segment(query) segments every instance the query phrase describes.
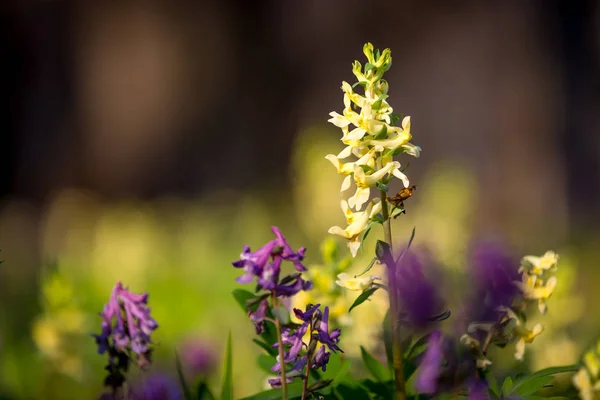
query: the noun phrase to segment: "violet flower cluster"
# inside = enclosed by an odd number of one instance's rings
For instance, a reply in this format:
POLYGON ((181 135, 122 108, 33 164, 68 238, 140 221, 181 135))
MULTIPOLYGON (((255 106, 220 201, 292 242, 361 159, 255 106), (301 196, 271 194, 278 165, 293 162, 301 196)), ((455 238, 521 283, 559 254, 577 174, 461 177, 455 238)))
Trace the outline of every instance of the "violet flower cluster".
POLYGON ((270 241, 254 252, 251 252, 250 247, 245 245, 240 259, 232 263, 234 267, 243 269, 244 275, 237 278, 237 282, 245 284, 252 282, 255 278, 258 285, 258 290, 263 289, 276 292, 276 296, 292 296, 302 290, 308 290, 313 287, 310 282, 303 280, 300 274, 291 275, 285 279, 280 281, 281 265, 283 260, 292 262, 295 269, 300 272, 306 271, 306 267, 302 263, 306 249, 302 247, 295 253, 277 227, 271 227, 276 238, 270 241))
MULTIPOLYGON (((325 307, 322 313, 319 308, 320 304, 312 306, 308 305, 305 311, 295 308, 294 315, 303 322, 295 331, 286 327, 282 332, 282 342, 287 349, 284 355, 283 364, 292 364, 292 368, 286 371, 286 381, 290 384, 295 378, 302 377, 308 363, 311 369, 321 369, 325 371, 331 354, 326 348, 334 353, 343 351, 338 345, 341 333, 340 329, 329 330, 329 308, 325 307), (307 332, 311 333, 309 343, 305 343, 303 339, 307 332), (302 349, 306 349, 305 353, 301 355, 302 349), (315 351, 320 343, 322 345, 315 351)), ((278 377, 268 381, 273 388, 278 388, 282 386, 281 377, 282 362, 278 356, 277 362, 271 370, 278 373, 278 377)), ((277 347, 279 343, 275 343, 272 347, 277 347)))
POLYGON ((105 385, 110 386, 115 390, 122 385, 125 380, 124 372, 128 369, 131 358, 135 355, 136 364, 143 368, 150 364, 151 360, 150 335, 159 326, 150 315, 150 310, 147 305, 148 299, 148 293, 136 294, 132 293, 124 287, 121 282, 117 282, 112 292, 108 303, 104 307, 104 311, 98 314, 102 317, 102 332, 98 335, 92 335, 96 340, 99 354, 108 353, 108 364, 106 368, 109 373, 105 381, 105 385))

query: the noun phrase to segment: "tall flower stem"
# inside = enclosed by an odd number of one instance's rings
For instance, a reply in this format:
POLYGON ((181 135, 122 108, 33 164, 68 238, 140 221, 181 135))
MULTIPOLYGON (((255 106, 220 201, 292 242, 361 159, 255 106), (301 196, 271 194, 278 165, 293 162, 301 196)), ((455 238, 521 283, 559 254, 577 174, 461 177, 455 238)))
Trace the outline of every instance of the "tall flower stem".
MULTIPOLYGON (((399 400, 406 400, 406 393, 403 366, 403 356, 400 337, 400 324, 398 318, 398 312, 396 300, 392 292, 392 285, 388 284, 388 293, 390 308, 390 317, 392 337, 392 344, 393 364, 396 389, 396 398, 399 400)), ((380 195, 382 207, 382 211, 384 235, 384 240, 389 246, 391 257, 389 258, 393 261, 392 239, 391 232, 391 224, 385 191, 380 191, 380 195)), ((395 271, 395 265, 387 265, 388 270, 395 271)))
POLYGON ((313 326, 311 321, 310 323, 309 332, 311 336, 311 339, 309 343, 307 355, 307 360, 305 372, 305 376, 303 378, 303 387, 302 396, 301 400, 305 400, 308 393, 307 392, 308 383, 310 371, 311 361, 313 353, 312 354, 311 347, 312 341, 314 340, 312 336, 313 326))
MULTIPOLYGON (((282 332, 281 323, 279 319, 275 317, 275 323, 277 335, 278 348, 279 352, 280 367, 281 375, 282 400, 287 400, 288 398, 287 392, 286 369, 284 349, 282 338, 282 332)), ((277 307, 277 299, 275 289, 272 292, 272 303, 273 307, 277 307)))

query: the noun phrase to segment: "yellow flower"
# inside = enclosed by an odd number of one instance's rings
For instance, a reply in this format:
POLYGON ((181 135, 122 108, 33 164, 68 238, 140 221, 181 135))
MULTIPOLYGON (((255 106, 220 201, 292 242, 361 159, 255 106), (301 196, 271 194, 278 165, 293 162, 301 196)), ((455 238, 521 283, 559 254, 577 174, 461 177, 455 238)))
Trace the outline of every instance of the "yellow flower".
POLYGON ((337 285, 352 291, 362 291, 370 287, 374 281, 381 278, 374 276, 353 276, 346 273, 342 273, 337 275, 338 279, 335 283, 338 284, 337 285))
POLYGON ((404 187, 409 187, 409 179, 400 170, 400 163, 396 161, 388 162, 388 163, 380 169, 368 175, 365 172, 360 166, 355 165, 354 172, 354 178, 357 188, 357 189, 354 195, 348 199, 349 206, 359 211, 365 203, 369 200, 370 194, 370 188, 376 186, 376 183, 382 180, 386 175, 391 174, 401 180, 402 180, 404 187))
POLYGON ((531 300, 537 300, 540 313, 545 314, 547 311, 547 306, 546 302, 551 296, 557 284, 557 278, 554 276, 550 277, 546 282, 534 275, 533 276, 526 273, 523 274, 523 282, 514 282, 522 291, 525 298, 531 300))
POLYGON ((593 383, 588 372, 584 366, 573 376, 573 385, 578 389, 581 400, 600 400, 600 381, 596 381, 593 383))
POLYGON ((379 212, 381 211, 381 204, 378 199, 374 199, 367 207, 364 211, 352 212, 349 207, 347 202, 344 200, 341 201, 341 206, 346 216, 347 228, 343 229, 338 226, 331 227, 328 232, 331 234, 335 234, 343 237, 348 240, 348 246, 354 258, 361 244, 360 237, 367 227, 371 218, 379 212))
POLYGON ((525 348, 526 343, 532 343, 535 338, 541 334, 544 330, 544 326, 538 323, 530 330, 526 327, 522 320, 518 317, 514 311, 509 308, 504 307, 501 309, 507 312, 507 318, 515 320, 515 328, 513 333, 518 339, 516 344, 515 353, 515 358, 520 361, 522 361, 524 356, 525 348))
POLYGON ((555 252, 551 251, 547 251, 544 255, 540 257, 536 256, 525 256, 522 261, 522 265, 519 271, 520 272, 526 269, 530 271, 531 274, 541 275, 544 271, 555 270, 557 266, 559 256, 555 252))

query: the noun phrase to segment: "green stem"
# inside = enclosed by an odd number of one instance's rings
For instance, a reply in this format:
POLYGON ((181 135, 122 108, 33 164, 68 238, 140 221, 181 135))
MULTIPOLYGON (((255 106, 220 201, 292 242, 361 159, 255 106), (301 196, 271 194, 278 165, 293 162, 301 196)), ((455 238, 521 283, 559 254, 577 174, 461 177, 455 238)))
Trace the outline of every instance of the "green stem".
MULTIPOLYGON (((406 400, 406 393, 403 363, 403 354, 401 346, 400 333, 400 324, 398 320, 398 312, 396 300, 389 289, 388 294, 390 306, 390 317, 392 337, 392 344, 393 364, 396 389, 396 398, 399 400, 406 400)), ((380 195, 382 207, 382 211, 384 235, 385 241, 389 246, 393 261, 393 253, 391 229, 391 224, 386 196, 386 192, 380 190, 380 195)), ((388 269, 395 270, 395 266, 387 266, 388 269)))
POLYGON ((309 343, 307 355, 307 362, 306 366, 305 375, 303 378, 303 390, 301 400, 305 400, 308 393, 307 392, 308 383, 310 371, 310 368, 312 357, 311 345, 313 340, 312 334, 313 328, 312 323, 312 319, 310 323, 309 331, 311 335, 311 339, 309 343))
MULTIPOLYGON (((284 347, 282 339, 282 334, 281 323, 279 319, 275 317, 275 323, 277 334, 277 338, 279 354, 279 357, 281 376, 282 400, 287 400, 288 398, 287 391, 286 370, 286 365, 284 360, 285 356, 284 351, 284 347)), ((272 294, 272 304, 274 308, 278 305, 276 303, 277 299, 275 291, 273 289, 272 294)))

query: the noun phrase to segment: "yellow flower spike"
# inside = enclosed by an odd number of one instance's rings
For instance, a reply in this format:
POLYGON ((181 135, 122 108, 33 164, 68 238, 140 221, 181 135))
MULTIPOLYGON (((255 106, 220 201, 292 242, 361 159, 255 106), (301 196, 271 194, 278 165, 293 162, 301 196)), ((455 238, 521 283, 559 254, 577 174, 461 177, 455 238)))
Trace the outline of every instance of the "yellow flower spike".
POLYGON ((573 377, 572 381, 574 386, 578 389, 581 400, 596 400, 600 399, 600 381, 594 382, 593 384, 588 372, 585 368, 581 368, 573 377))
POLYGON ((380 277, 374 276, 353 276, 347 273, 341 273, 337 275, 338 281, 337 279, 335 283, 339 286, 352 291, 362 291, 368 288, 372 285, 375 280, 381 279, 380 277))
POLYGON ((584 363, 588 370, 591 376, 597 379, 600 373, 600 361, 597 355, 593 351, 589 351, 587 352, 586 352, 583 358, 584 363))
POLYGON ((377 185, 375 184, 382 180, 387 174, 392 174, 402 180, 405 185, 405 187, 408 186, 408 180, 405 175, 399 171, 400 163, 395 161, 389 163, 380 169, 368 175, 364 171, 360 166, 355 165, 354 172, 354 179, 357 186, 357 190, 354 196, 350 197, 348 201, 349 206, 359 211, 365 203, 369 200, 370 192, 370 188, 377 185))
POLYGON ((347 243, 353 257, 355 257, 361 243, 360 237, 366 228, 371 218, 379 212, 381 211, 381 204, 378 199, 374 199, 367 207, 364 211, 358 212, 353 212, 349 209, 348 204, 345 200, 341 200, 341 206, 346 216, 348 226, 345 230, 338 226, 331 227, 328 232, 331 234, 335 234, 343 237, 347 239, 349 243, 347 243))

